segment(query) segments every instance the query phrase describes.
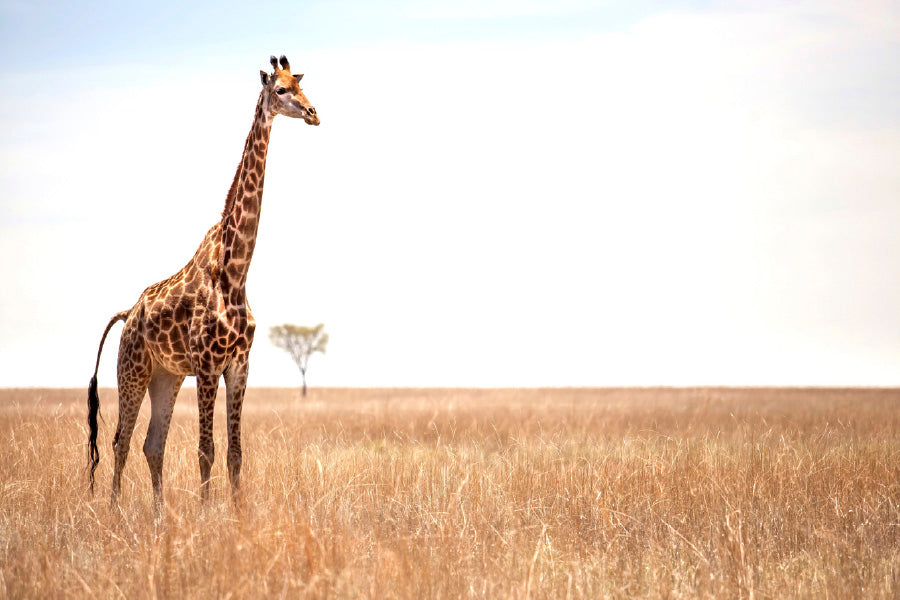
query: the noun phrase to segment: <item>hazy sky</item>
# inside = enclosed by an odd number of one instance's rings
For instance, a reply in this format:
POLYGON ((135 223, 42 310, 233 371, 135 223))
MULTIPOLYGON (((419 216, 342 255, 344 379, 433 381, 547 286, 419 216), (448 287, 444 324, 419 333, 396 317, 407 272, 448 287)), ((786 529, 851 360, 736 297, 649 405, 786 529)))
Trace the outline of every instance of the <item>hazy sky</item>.
MULTIPOLYGON (((178 271, 188 260, 220 213, 242 150, 269 55, 286 53, 323 121, 318 129, 280 116, 273 126, 259 239, 247 288, 259 327, 251 359, 250 385, 294 385, 300 378, 290 358, 267 341, 269 325, 324 322, 332 340, 328 351, 310 361, 310 385, 490 386, 673 385, 900 385, 900 9, 895 2, 592 2, 575 0, 415 2, 41 2, 0 0, 0 386, 79 386, 87 383, 104 326, 111 315, 132 306, 145 287, 178 271)), ((119 324, 105 347, 99 383, 114 386, 119 324)))

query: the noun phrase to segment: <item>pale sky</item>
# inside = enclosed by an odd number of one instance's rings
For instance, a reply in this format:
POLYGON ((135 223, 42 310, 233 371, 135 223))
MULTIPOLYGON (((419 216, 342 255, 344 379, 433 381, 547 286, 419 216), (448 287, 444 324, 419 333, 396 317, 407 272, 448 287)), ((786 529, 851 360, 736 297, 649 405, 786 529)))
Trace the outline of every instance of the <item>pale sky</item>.
MULTIPOLYGON (((311 386, 900 385, 900 9, 895 2, 594 2, 567 0, 439 2, 71 3, 0 0, 0 386, 84 386, 90 377, 101 334, 110 316, 133 305, 144 288, 180 270, 219 216, 244 144, 269 54, 286 54, 323 121, 318 129, 280 116, 273 126, 259 238, 247 290, 258 324, 249 385, 299 385, 299 373, 287 355, 270 344, 266 331, 274 324, 324 322, 331 338, 328 354, 311 359, 308 377, 311 386)), ((99 384, 114 386, 119 324, 104 349, 99 384)))

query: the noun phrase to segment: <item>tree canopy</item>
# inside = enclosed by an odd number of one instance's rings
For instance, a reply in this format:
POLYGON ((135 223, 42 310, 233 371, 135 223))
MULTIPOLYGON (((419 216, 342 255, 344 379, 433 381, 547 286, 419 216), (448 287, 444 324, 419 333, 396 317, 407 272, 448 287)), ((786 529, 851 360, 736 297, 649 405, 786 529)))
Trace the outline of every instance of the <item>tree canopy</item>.
POLYGON ((286 324, 270 327, 269 336, 273 344, 289 353, 301 372, 303 385, 303 395, 306 396, 306 372, 309 359, 312 354, 316 352, 325 353, 329 337, 324 330, 324 324, 320 324, 310 327, 291 324, 286 324))

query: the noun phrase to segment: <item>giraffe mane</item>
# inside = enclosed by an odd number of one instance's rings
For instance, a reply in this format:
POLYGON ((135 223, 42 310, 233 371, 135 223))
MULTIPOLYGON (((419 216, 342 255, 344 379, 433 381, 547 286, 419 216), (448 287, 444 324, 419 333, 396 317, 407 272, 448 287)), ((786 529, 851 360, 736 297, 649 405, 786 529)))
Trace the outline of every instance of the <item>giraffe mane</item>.
MULTIPOLYGON (((226 196, 226 201, 222 213, 222 221, 230 214, 233 209, 237 194, 237 191, 243 170, 243 161, 246 156, 252 133, 252 130, 246 138, 243 152, 239 163, 236 169, 233 180, 226 196)), ((260 94, 257 104, 257 108, 253 119, 259 118, 259 113, 262 109, 264 89, 260 94)))

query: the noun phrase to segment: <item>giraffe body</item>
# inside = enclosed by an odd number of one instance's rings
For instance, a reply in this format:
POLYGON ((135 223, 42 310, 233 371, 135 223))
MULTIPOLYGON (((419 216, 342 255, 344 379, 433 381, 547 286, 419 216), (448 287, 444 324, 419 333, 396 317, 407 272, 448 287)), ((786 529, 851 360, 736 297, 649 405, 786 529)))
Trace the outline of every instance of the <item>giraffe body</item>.
MULTIPOLYGON (((110 328, 119 320, 125 320, 118 353, 118 394, 119 418, 113 444, 115 463, 111 502, 116 503, 133 430, 145 392, 150 392, 151 418, 143 450, 150 469, 157 507, 162 503, 162 468, 166 439, 177 394, 186 376, 196 376, 199 411, 199 460, 202 498, 208 497, 210 471, 214 458, 212 431, 214 404, 220 378, 225 378, 228 439, 227 466, 233 494, 238 496, 241 461, 241 412, 256 322, 246 302, 246 278, 255 245, 260 210, 269 137, 274 116, 280 114, 303 119, 310 125, 319 125, 319 117, 299 87, 300 76, 291 75, 287 59, 282 56, 279 62, 272 56, 273 74, 260 73, 263 86, 244 152, 226 199, 222 218, 207 233, 194 256, 176 275, 146 288, 132 309, 114 315, 102 336, 97 361, 110 328)), ((99 454, 96 445, 98 404, 96 366, 88 397, 89 444, 91 452, 91 488, 99 454)))

